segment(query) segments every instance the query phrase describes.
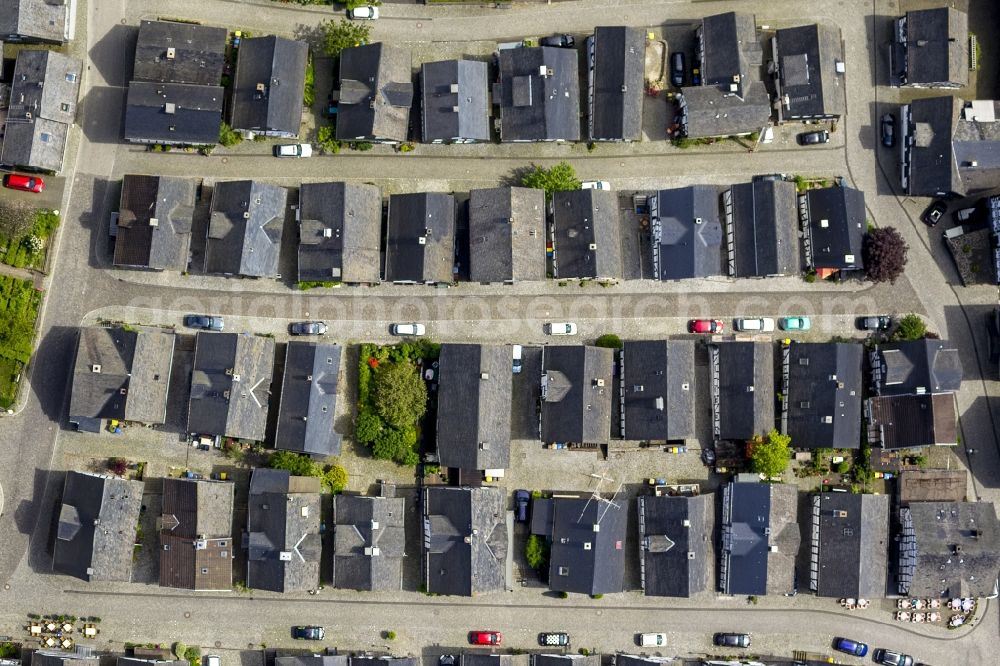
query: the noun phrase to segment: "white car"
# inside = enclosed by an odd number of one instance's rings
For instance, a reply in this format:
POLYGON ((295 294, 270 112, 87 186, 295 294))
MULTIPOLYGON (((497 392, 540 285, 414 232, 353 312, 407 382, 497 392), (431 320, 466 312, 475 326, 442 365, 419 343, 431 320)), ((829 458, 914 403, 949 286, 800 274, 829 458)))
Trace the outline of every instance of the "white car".
POLYGON ((641 647, 660 647, 665 646, 667 642, 667 638, 665 633, 660 633, 641 633, 639 639, 639 643, 641 647))
POLYGON ((775 320, 771 318, 737 318, 734 323, 735 330, 743 332, 773 332, 775 329, 775 320))
POLYGON ((421 336, 425 334, 425 325, 418 323, 395 323, 390 326, 390 334, 397 336, 421 336))
POLYGON ((583 181, 581 184, 581 189, 611 190, 610 182, 604 181, 583 181))
POLYGON ((379 18, 379 11, 377 7, 372 5, 365 5, 349 11, 348 14, 351 19, 356 20, 375 20, 379 18))
POLYGON ((304 158, 311 157, 312 153, 312 146, 309 144, 280 144, 274 146, 273 153, 275 157, 287 157, 304 158))
POLYGON ((567 322, 565 323, 548 323, 545 328, 547 333, 554 336, 571 335, 577 335, 577 326, 575 323, 567 322))
POLYGON ((522 345, 516 344, 512 346, 512 374, 520 374, 522 370, 522 354, 523 350, 522 345))
POLYGON ((216 655, 206 655, 201 659, 202 666, 221 666, 221 660, 220 656, 216 655))

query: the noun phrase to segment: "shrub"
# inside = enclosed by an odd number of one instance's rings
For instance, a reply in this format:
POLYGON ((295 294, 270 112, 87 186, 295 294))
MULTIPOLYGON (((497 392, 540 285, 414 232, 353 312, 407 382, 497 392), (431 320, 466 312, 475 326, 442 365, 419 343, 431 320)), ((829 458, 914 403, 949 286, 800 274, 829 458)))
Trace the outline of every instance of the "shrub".
POLYGON ((896 330, 893 335, 893 340, 900 341, 911 341, 923 339, 927 334, 927 327, 920 316, 911 313, 906 315, 899 320, 896 330))
POLYGON ((863 245, 863 254, 866 277, 873 282, 888 282, 893 283, 904 271, 907 261, 908 246, 897 230, 892 227, 884 227, 871 230, 865 235, 863 245))
POLYGON ((415 150, 415 145, 409 142, 405 142, 399 146, 399 151, 403 153, 407 153, 411 152, 415 150))
POLYGON ((381 418, 376 414, 370 411, 365 410, 359 412, 355 422, 355 432, 354 430, 355 441, 365 444, 369 444, 377 439, 383 428, 383 423, 381 418))
POLYGON ((387 424, 396 428, 405 428, 413 425, 426 413, 427 403, 427 388, 416 367, 409 363, 397 363, 384 364, 375 372, 374 397, 374 404, 377 412, 387 424))
POLYGON ((528 564, 533 569, 540 570, 544 568, 547 564, 549 556, 549 545, 546 539, 541 536, 532 534, 528 537, 525 547, 525 557, 528 564))
POLYGON ((367 43, 370 37, 371 27, 362 23, 349 21, 341 18, 339 22, 328 20, 319 25, 324 34, 323 48, 326 55, 336 59, 344 49, 367 43))
POLYGON ((224 121, 220 123, 219 138, 219 143, 226 147, 232 147, 238 145, 242 142, 243 138, 241 134, 233 129, 224 121))
POLYGON ((325 491, 335 494, 341 493, 347 486, 349 479, 348 473, 344 467, 338 464, 333 464, 327 466, 321 478, 322 484, 325 491))
POLYGON ((363 152, 371 151, 375 144, 368 142, 360 141, 362 142, 351 142, 349 145, 349 149, 363 152))
POLYGON ((109 471, 118 476, 123 476, 127 471, 128 467, 128 463, 126 459, 119 457, 112 457, 108 459, 108 467, 109 471))
POLYGON ((332 154, 336 154, 340 152, 342 145, 340 141, 336 139, 336 126, 328 125, 319 128, 317 132, 317 143, 324 152, 332 154))
POLYGON ((390 630, 383 633, 386 640, 391 640, 389 641, 395 640, 397 635, 395 631, 390 630))
POLYGON ((292 451, 278 450, 273 453, 268 461, 268 467, 275 469, 288 470, 292 475, 301 476, 321 476, 321 472, 318 464, 313 461, 309 456, 298 454, 292 451))
POLYGON ((305 78, 303 96, 303 105, 310 108, 315 102, 315 82, 314 63, 310 52, 305 73, 305 78))
POLYGON ((547 200, 551 200, 552 194, 557 191, 567 191, 578 190, 581 186, 581 181, 577 178, 574 167, 566 162, 561 162, 550 168, 545 168, 534 164, 521 178, 521 186, 545 190, 547 200))
POLYGON ((835 470, 837 474, 842 475, 846 475, 850 470, 850 464, 846 461, 842 461, 836 464, 835 470))
POLYGON ((790 437, 779 433, 776 429, 772 429, 765 437, 757 436, 751 443, 751 452, 750 457, 751 467, 754 472, 762 474, 767 478, 781 475, 787 466, 790 458, 790 437))
POLYGON ((174 643, 173 648, 173 653, 178 660, 182 660, 185 659, 185 654, 188 648, 189 647, 179 641, 174 643))
POLYGON ((623 344, 621 339, 617 334, 603 334, 595 340, 595 346, 599 347, 615 349, 622 349, 623 344))

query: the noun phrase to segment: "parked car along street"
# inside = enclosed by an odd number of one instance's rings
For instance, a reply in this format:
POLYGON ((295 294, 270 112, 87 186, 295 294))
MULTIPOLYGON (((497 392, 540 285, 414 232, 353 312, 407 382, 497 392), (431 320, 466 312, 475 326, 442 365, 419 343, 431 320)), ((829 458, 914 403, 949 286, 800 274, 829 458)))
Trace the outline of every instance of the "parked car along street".
POLYGON ((292 336, 320 335, 325 335, 328 329, 326 323, 319 321, 312 322, 295 322, 291 324, 289 329, 292 336))
POLYGON ((804 146, 809 145, 826 144, 829 140, 829 132, 826 130, 821 130, 805 133, 800 133, 797 137, 798 143, 804 146))
POLYGON ((222 331, 224 327, 224 321, 222 317, 216 316, 190 314, 185 316, 183 320, 184 326, 190 328, 215 331, 222 331))
POLYGON ((876 331, 885 331, 890 329, 892 324, 892 318, 888 315, 876 315, 874 316, 867 316, 858 318, 856 324, 859 330, 876 331))
POLYGON ((575 45, 575 40, 573 36, 568 34, 560 34, 551 36, 544 37, 539 40, 539 45, 542 46, 553 47, 570 48, 575 45))
POLYGON ((425 328, 423 324, 417 323, 395 323, 390 326, 390 333, 395 336, 421 336, 425 334, 425 328))
POLYGON ((356 20, 377 20, 379 17, 379 11, 378 7, 371 5, 364 5, 348 11, 349 18, 356 20))
POLYGON ((306 158, 312 156, 312 146, 309 144, 282 144, 274 146, 273 151, 275 157, 283 157, 306 158))
POLYGON ((895 119, 894 115, 890 113, 887 113, 882 116, 881 123, 881 137, 882 145, 889 148, 893 147, 895 144, 895 119))
POLYGON ((475 645, 500 645, 502 641, 502 634, 498 631, 474 631, 469 633, 469 643, 475 645))
POLYGON ((702 319, 690 320, 688 326, 689 332, 694 333, 703 333, 720 334, 724 332, 724 323, 720 320, 702 319))
POLYGON ((546 324, 545 329, 546 333, 553 336, 576 335, 577 333, 577 324, 570 322, 565 323, 558 322, 546 324))
POLYGON ((18 174, 8 174, 3 177, 3 184, 6 188, 19 190, 36 193, 41 193, 44 189, 44 181, 42 177, 38 176, 29 176, 18 174))
POLYGON ((833 648, 844 653, 860 657, 866 656, 868 652, 868 646, 864 643, 841 637, 837 637, 834 641, 833 648))
POLYGON ((724 632, 720 633, 716 633, 713 638, 713 643, 718 646, 740 648, 745 649, 751 647, 751 638, 749 634, 743 633, 729 633, 724 632))
POLYGON ((811 322, 808 317, 798 316, 792 317, 784 317, 778 320, 779 326, 782 330, 789 331, 806 331, 811 329, 811 322))
POLYGON ((293 638, 303 640, 323 640, 325 636, 325 631, 323 627, 319 626, 295 626, 292 630, 293 638))
POLYGON ((569 635, 565 632, 544 632, 539 634, 538 641, 540 646, 565 646, 569 644, 569 635))
POLYGON ((643 633, 639 635, 638 640, 640 647, 661 647, 666 645, 667 641, 666 634, 661 632, 653 632, 649 633, 643 633))
POLYGON ((936 226, 940 221, 947 209, 947 204, 944 202, 939 200, 933 202, 924 212, 921 216, 921 220, 930 227, 936 226))
POLYGON ((894 651, 881 648, 877 648, 873 653, 873 661, 884 666, 913 666, 913 658, 909 655, 894 651))

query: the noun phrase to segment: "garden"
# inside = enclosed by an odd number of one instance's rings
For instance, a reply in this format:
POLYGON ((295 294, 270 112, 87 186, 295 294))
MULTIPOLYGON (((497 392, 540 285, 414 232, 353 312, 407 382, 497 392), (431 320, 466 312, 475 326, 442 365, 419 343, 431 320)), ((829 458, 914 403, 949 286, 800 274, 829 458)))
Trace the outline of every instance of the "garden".
POLYGON ((35 290, 29 281, 4 276, 0 276, 0 408, 10 409, 16 400, 18 382, 24 367, 28 362, 31 354, 35 322, 41 301, 41 293, 35 290))
POLYGON ((2 248, 2 262, 13 267, 40 270, 44 268, 48 239, 59 224, 59 216, 55 211, 47 209, 35 209, 20 201, 0 201, 0 248, 2 248))

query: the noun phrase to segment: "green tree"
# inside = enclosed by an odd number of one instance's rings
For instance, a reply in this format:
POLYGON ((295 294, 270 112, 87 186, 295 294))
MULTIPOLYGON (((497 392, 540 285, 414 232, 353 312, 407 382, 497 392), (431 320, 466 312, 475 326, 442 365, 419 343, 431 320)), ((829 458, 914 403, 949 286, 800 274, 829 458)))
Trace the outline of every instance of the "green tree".
POLYGON ((866 277, 873 282, 882 282, 886 281, 893 283, 904 271, 907 261, 908 245, 896 229, 892 227, 884 227, 871 230, 864 236, 863 249, 863 255, 866 277))
POLYGON ((381 418, 376 414, 369 411, 362 411, 358 415, 355 421, 355 440, 361 443, 368 444, 372 442, 376 439, 383 428, 383 423, 381 418))
POLYGON ((280 450, 274 452, 269 459, 268 466, 273 469, 280 469, 289 471, 292 475, 301 476, 320 476, 319 466, 308 456, 298 454, 290 451, 280 450))
POLYGON ((756 436, 751 444, 751 453, 750 457, 751 467, 754 472, 762 474, 766 477, 780 476, 787 466, 790 458, 790 437, 773 429, 765 436, 756 436))
POLYGON ((405 465, 414 465, 420 460, 414 449, 416 437, 416 431, 412 429, 404 431, 391 428, 385 428, 372 443, 372 452, 375 459, 390 460, 405 465), (409 432, 413 433, 412 439, 409 432))
POLYGON ((620 337, 615 334, 604 334, 597 338, 594 346, 615 349, 620 349, 623 347, 623 343, 620 337))
POLYGON ((417 367, 409 363, 399 362, 382 364, 376 371, 373 384, 374 404, 377 412, 387 424, 396 428, 405 428, 413 425, 426 413, 427 401, 427 390, 426 385, 418 373, 417 367))
POLYGON ((920 316, 911 313, 906 315, 899 320, 893 339, 897 341, 911 341, 923 339, 927 333, 927 327, 920 316))
POLYGON ((347 486, 349 478, 348 473, 344 467, 338 464, 333 464, 327 466, 322 478, 322 483, 326 491, 337 494, 343 491, 347 486))
POLYGON ((324 32, 324 52, 331 57, 338 57, 344 49, 367 43, 370 37, 371 27, 359 22, 352 22, 341 18, 339 22, 331 20, 322 23, 320 27, 324 32))
POLYGON ((185 654, 188 648, 189 647, 179 641, 174 643, 173 649, 173 653, 178 660, 182 660, 185 658, 185 654))
POLYGON ((220 144, 226 147, 232 147, 241 143, 243 139, 241 134, 233 129, 233 128, 224 121, 220 123, 219 140, 220 144))
POLYGON ((332 154, 337 154, 341 150, 342 144, 336 137, 336 127, 331 125, 321 126, 317 131, 317 144, 326 152, 332 154))
POLYGON ((544 537, 533 534, 528 537, 525 547, 525 557, 528 564, 533 569, 540 570, 547 564, 549 556, 549 546, 547 541, 544 537))
POLYGON ((545 191, 547 199, 551 199, 553 193, 557 191, 567 191, 578 190, 582 185, 575 173, 575 169, 565 161, 558 164, 547 169, 537 165, 532 165, 531 169, 521 177, 521 184, 526 187, 541 189, 545 191))

